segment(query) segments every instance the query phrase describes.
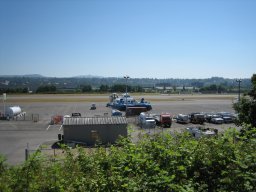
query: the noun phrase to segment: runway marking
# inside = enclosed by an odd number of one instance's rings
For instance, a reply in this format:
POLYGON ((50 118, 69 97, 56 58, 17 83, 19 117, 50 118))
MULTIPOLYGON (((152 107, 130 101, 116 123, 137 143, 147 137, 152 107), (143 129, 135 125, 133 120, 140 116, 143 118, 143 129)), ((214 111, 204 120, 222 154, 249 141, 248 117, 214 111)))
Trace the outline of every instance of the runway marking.
POLYGON ((51 125, 50 125, 45 129, 48 131, 51 125))

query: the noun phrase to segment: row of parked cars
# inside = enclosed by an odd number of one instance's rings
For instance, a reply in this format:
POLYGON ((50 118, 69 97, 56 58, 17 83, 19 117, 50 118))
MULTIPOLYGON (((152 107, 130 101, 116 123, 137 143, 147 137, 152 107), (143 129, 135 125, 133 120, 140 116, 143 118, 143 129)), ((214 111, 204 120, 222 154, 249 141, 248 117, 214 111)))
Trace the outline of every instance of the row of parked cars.
POLYGON ((230 123, 234 123, 235 120, 237 116, 235 114, 228 112, 209 113, 198 112, 196 113, 192 113, 187 115, 181 114, 180 114, 173 118, 176 119, 176 122, 185 124, 187 123, 202 124, 205 122, 217 124, 230 123))

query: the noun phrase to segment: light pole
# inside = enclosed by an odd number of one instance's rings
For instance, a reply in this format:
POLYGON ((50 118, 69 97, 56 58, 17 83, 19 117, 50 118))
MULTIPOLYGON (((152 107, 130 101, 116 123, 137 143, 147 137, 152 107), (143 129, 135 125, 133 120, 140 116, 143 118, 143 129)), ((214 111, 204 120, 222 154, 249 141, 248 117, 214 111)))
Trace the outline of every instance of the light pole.
POLYGON ((125 112, 126 110, 126 116, 127 114, 127 81, 130 77, 127 75, 126 76, 125 74, 124 79, 126 79, 126 96, 125 94, 126 100, 126 107, 125 112))
POLYGON ((238 82, 238 102, 240 102, 240 88, 241 86, 240 85, 242 81, 241 79, 237 79, 236 82, 238 82))
POLYGON ((5 105, 6 97, 6 93, 3 93, 3 101, 4 109, 3 113, 5 113, 3 115, 5 116, 6 115, 5 112, 5 105))

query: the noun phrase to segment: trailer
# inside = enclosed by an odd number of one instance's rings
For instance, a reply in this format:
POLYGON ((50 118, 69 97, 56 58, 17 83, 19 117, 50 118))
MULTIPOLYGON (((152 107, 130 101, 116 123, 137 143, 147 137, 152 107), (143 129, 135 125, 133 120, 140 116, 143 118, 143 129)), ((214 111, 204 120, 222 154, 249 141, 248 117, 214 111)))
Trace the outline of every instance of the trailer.
POLYGON ((139 113, 146 112, 148 111, 146 107, 128 107, 126 113, 127 118, 129 116, 137 116, 141 114, 139 113))
POLYGON ((8 107, 6 111, 5 112, 5 117, 13 118, 14 117, 18 115, 22 112, 21 108, 18 106, 11 106, 13 107, 8 107))
POLYGON ((147 114, 143 112, 141 114, 140 112, 139 119, 139 124, 141 128, 147 128, 151 129, 149 128, 154 128, 156 127, 156 123, 153 117, 148 114, 147 114))

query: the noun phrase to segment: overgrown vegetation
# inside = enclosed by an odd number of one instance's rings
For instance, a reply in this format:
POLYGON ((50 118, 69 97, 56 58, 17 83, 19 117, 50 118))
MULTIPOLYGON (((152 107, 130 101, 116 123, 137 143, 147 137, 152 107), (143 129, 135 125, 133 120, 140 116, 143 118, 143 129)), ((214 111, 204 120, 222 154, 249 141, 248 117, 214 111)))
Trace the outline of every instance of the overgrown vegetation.
POLYGON ((186 134, 176 134, 174 137, 169 134, 161 135, 161 134, 154 137, 145 136, 136 144, 132 143, 129 138, 124 138, 119 141, 118 145, 107 148, 99 147, 92 153, 88 153, 82 148, 78 148, 78 152, 74 153, 71 149, 64 147, 64 158, 47 158, 39 151, 31 156, 29 160, 18 166, 12 167, 5 164, 3 158, 0 159, 0 191, 75 191, 186 191, 256 191, 256 140, 252 139, 245 141, 239 137, 239 133, 234 130, 230 129, 222 136, 210 138, 204 138, 197 140, 186 134))
MULTIPOLYGON (((235 110, 238 114, 238 118, 237 123, 238 125, 247 124, 251 125, 252 126, 247 126, 247 130, 250 131, 250 130, 255 129, 256 125, 256 74, 253 74, 252 78, 251 76, 252 88, 249 93, 241 98, 241 100, 234 104, 234 108, 235 110)), ((246 131, 246 130, 242 130, 242 132, 246 131)))

